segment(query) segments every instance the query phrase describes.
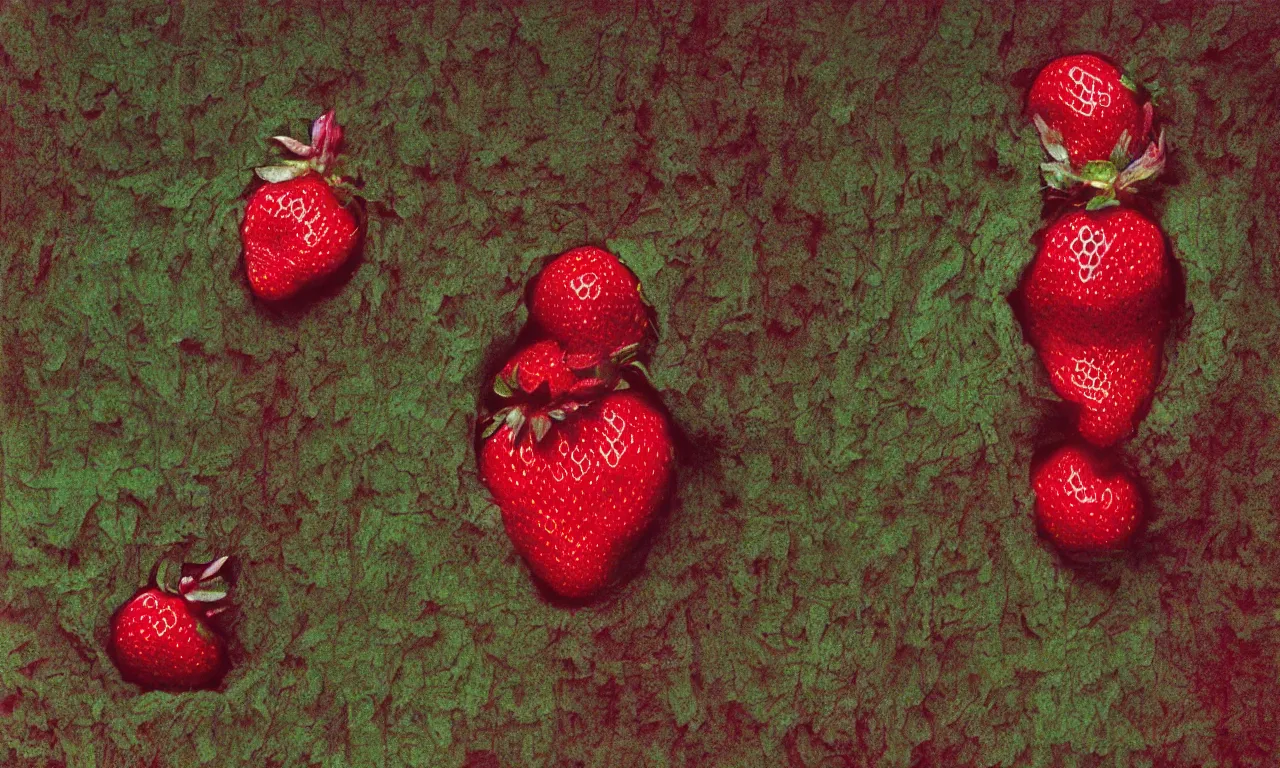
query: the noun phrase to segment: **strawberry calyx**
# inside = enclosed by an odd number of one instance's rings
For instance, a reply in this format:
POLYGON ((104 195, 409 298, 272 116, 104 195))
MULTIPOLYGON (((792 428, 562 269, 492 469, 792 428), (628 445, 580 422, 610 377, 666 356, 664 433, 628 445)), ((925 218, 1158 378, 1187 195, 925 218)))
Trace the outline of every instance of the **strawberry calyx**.
POLYGON ((482 439, 488 439, 506 424, 513 434, 513 441, 520 441, 526 426, 536 442, 541 442, 555 422, 565 421, 571 414, 609 392, 627 389, 632 385, 622 374, 630 369, 649 379, 649 373, 639 358, 643 345, 638 342, 620 347, 605 359, 592 355, 565 355, 565 362, 576 378, 572 385, 553 395, 550 382, 542 377, 532 389, 527 382, 522 382, 520 362, 496 376, 491 389, 505 404, 489 420, 481 434, 482 439))
MULTIPOLYGON (((1122 132, 1108 160, 1087 162, 1077 169, 1072 166, 1060 132, 1052 128, 1037 114, 1033 116, 1033 121, 1040 135, 1042 144, 1052 160, 1041 164, 1041 170, 1047 186, 1060 191, 1068 191, 1084 186, 1098 191, 1085 206, 1089 210, 1096 210, 1118 204, 1118 195, 1131 192, 1140 184, 1159 175, 1165 166, 1167 151, 1163 130, 1142 154, 1130 162, 1129 148, 1133 141, 1127 130, 1122 132)), ((1144 109, 1144 123, 1150 128, 1152 110, 1149 102, 1144 109)))
POLYGON ((640 359, 640 354, 643 348, 642 343, 632 343, 619 348, 611 353, 608 357, 602 359, 597 356, 579 355, 566 355, 566 362, 573 371, 585 379, 607 382, 616 382, 624 370, 630 368, 638 371, 649 379, 649 372, 640 359))
MULTIPOLYGON (((255 173, 266 182, 275 183, 291 180, 313 172, 322 176, 338 155, 344 132, 337 122, 334 109, 330 109, 313 121, 311 129, 311 144, 306 144, 289 136, 275 136, 271 138, 297 157, 283 160, 276 164, 256 168, 255 173)), ((325 178, 333 186, 343 185, 342 177, 334 176, 325 178)))
POLYGON ((225 611, 228 606, 222 603, 228 596, 228 583, 221 573, 230 556, 221 556, 207 563, 195 564, 188 564, 180 570, 190 571, 196 575, 180 575, 175 584, 172 578, 173 566, 167 561, 162 561, 157 568, 154 585, 163 593, 180 597, 194 610, 205 616, 211 616, 225 611))
MULTIPOLYGON (((488 439, 505 425, 511 430, 513 446, 525 436, 527 427, 535 442, 542 442, 556 422, 563 422, 571 418, 574 413, 593 404, 600 396, 612 391, 622 391, 630 388, 630 384, 625 378, 615 377, 610 381, 594 378, 583 378, 573 389, 557 400, 540 406, 527 402, 518 402, 504 407, 493 414, 481 435, 481 439, 488 439)), ((545 382, 538 390, 546 388, 545 382)))

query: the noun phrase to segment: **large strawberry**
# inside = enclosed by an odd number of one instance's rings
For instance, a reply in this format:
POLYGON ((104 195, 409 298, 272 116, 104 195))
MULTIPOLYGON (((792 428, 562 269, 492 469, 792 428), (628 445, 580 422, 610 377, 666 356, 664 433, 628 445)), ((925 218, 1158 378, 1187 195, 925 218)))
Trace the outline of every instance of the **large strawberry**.
POLYGON ((139 591, 117 610, 111 621, 109 653, 125 679, 148 688, 181 689, 202 688, 215 684, 227 670, 226 643, 208 622, 209 617, 224 610, 226 593, 219 575, 228 558, 222 557, 200 567, 197 575, 182 576, 175 591, 161 577, 139 591))
POLYGON ((1045 148, 1053 160, 1042 165, 1046 182, 1052 187, 1066 189, 1082 184, 1102 191, 1095 206, 1158 174, 1164 165, 1165 146, 1162 133, 1155 142, 1149 143, 1154 113, 1150 100, 1140 105, 1137 85, 1114 65, 1093 54, 1080 54, 1058 58, 1051 62, 1037 75, 1030 92, 1028 107, 1045 148))
POLYGON ((530 318, 562 345, 575 367, 592 365, 606 360, 620 351, 642 345, 649 339, 650 329, 646 305, 637 279, 614 255, 596 247, 580 247, 566 252, 549 263, 539 275, 530 299, 530 318))
POLYGON ((1168 323, 1171 276, 1163 237, 1155 224, 1133 210, 1113 206, 1098 210, 1069 212, 1050 225, 1022 288, 1030 335, 1059 395, 1080 407, 1079 428, 1083 437, 1096 445, 1110 445, 1131 433, 1157 382, 1164 337, 1168 323))
POLYGON ((1042 243, 1026 278, 1024 289, 1033 335, 1063 334, 1079 343, 1118 343, 1148 337, 1165 327, 1171 281, 1170 263, 1161 231, 1155 223, 1133 209, 1113 206, 1094 211, 1072 211, 1055 220, 1044 232, 1042 243))
POLYGON ((278 165, 255 169, 257 175, 265 181, 250 197, 241 230, 244 257, 251 287, 262 299, 277 300, 294 296, 305 286, 318 281, 337 271, 350 256, 358 240, 358 226, 355 218, 334 192, 336 180, 323 175, 336 157, 343 133, 331 109, 313 123, 310 146, 286 136, 272 137, 302 159, 287 160, 278 165))
POLYGON ((1129 542, 1142 522, 1143 503, 1135 482, 1122 471, 1111 469, 1096 455, 1082 446, 1068 445, 1055 452, 1033 472, 1033 485, 1036 496, 1035 512, 1039 528, 1061 549, 1075 554, 1103 553, 1121 549, 1129 542))
POLYGON ((533 570, 555 593, 568 598, 585 598, 597 592, 611 580, 621 562, 654 519, 667 497, 674 473, 672 436, 664 415, 635 390, 613 391, 585 404, 571 403, 531 415, 517 406, 499 413, 484 438, 479 451, 480 475, 499 506, 509 537, 533 570))

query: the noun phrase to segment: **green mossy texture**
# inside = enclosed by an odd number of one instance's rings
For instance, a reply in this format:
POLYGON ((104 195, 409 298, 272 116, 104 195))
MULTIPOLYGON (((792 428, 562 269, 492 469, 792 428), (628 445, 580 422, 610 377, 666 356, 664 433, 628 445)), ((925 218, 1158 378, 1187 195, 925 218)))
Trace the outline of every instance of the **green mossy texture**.
POLYGON ((1266 4, 1166 2, 734 3, 308 3, 18 2, 0 6, 0 251, 3 433, 0 442, 0 764, 7 766, 1272 766, 1280 732, 1277 365, 1280 26, 1266 4), (1165 89, 1159 106, 1175 160, 1153 203, 1185 273, 1186 296, 1152 412, 1122 452, 1152 496, 1152 524, 1127 560, 1084 568, 1062 560, 1034 532, 1028 464, 1054 432, 1056 400, 1007 303, 1043 224, 1036 133, 1021 112, 1029 75, 1056 54, 1101 50, 1165 89), (552 606, 534 589, 477 477, 472 441, 483 376, 523 323, 522 289, 546 257, 583 243, 609 246, 639 274, 660 320, 653 379, 690 442, 673 511, 637 578, 590 607, 552 606), (363 261, 342 288, 303 306, 270 309, 250 297, 237 231, 253 167, 276 156, 266 137, 305 134, 310 120, 332 105, 348 132, 345 171, 361 176, 370 219, 363 261), (197 557, 239 555, 235 665, 220 691, 167 695, 125 685, 104 652, 108 618, 162 556, 197 557))

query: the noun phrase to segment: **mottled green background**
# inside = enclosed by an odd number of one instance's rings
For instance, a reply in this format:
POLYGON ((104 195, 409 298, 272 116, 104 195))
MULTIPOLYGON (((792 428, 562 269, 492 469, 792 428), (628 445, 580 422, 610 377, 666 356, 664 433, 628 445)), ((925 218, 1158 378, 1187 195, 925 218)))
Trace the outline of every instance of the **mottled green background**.
POLYGON ((58 3, 12 0, 0 8, 0 254, 3 417, 0 521, 0 764, 8 766, 1275 766, 1280 672, 1277 301, 1280 25, 1266 3, 1106 2, 799 3, 443 3, 397 9, 390 3, 58 3), (1058 436, 1053 393, 1007 304, 1042 222, 1035 133, 1020 112, 1030 75, 1055 54, 1102 50, 1166 89, 1160 109, 1176 158, 1155 206, 1186 274, 1186 299, 1153 410, 1124 454, 1148 486, 1156 514, 1129 560, 1090 569, 1066 565, 1033 531, 1028 469, 1034 449, 1058 436), (545 257, 583 243, 607 244, 637 271, 661 321, 653 378, 691 441, 673 514, 639 578, 596 606, 574 610, 548 605, 533 588, 477 478, 470 440, 484 372, 524 322, 520 292, 545 257), (239 259, 238 225, 253 166, 272 156, 265 137, 304 131, 330 105, 349 130, 345 170, 363 177, 370 221, 363 262, 339 291, 305 305, 276 311, 252 300, 239 259), (162 555, 204 557, 216 549, 242 557, 236 666, 219 692, 148 694, 122 682, 103 651, 107 619, 162 555))

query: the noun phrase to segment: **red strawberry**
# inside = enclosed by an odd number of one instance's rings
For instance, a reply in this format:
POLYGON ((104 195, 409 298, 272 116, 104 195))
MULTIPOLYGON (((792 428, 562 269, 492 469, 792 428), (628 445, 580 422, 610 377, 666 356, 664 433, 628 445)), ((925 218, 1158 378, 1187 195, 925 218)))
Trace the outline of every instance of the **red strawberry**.
POLYGON ((483 440, 479 456, 481 476, 501 510, 508 535, 532 569, 553 591, 566 598, 588 597, 606 585, 625 556, 649 526, 666 499, 674 472, 672 437, 664 415, 634 391, 614 391, 571 412, 558 414, 561 420, 531 434, 520 419, 499 418, 496 429, 483 440))
POLYGON ((638 279, 613 255, 596 247, 581 247, 569 251, 558 257, 544 268, 537 279, 530 301, 530 317, 563 346, 576 368, 600 362, 622 349, 641 344, 648 338, 649 323, 638 279))
POLYGON ((1071 163, 1080 166, 1090 161, 1108 161, 1125 133, 1125 143, 1119 147, 1126 156, 1132 156, 1149 131, 1143 108, 1139 103, 1136 85, 1119 69, 1096 55, 1081 54, 1058 58, 1043 68, 1032 85, 1028 108, 1032 114, 1040 116, 1047 126, 1061 135, 1071 163))
POLYGON ((1042 164, 1045 181, 1052 187, 1063 190, 1082 184, 1103 191, 1094 204, 1102 204, 1162 171, 1165 160, 1165 146, 1162 132, 1155 142, 1148 144, 1154 116, 1150 101, 1140 106, 1137 85, 1116 67, 1095 55, 1082 54, 1059 58, 1051 62, 1038 74, 1030 92, 1028 109, 1052 162, 1042 164))
POLYGON ((1039 526, 1058 547, 1068 552, 1099 553, 1124 548, 1139 526, 1143 512, 1143 504, 1136 485, 1130 477, 1120 471, 1107 471, 1096 456, 1080 446, 1067 446, 1058 450, 1033 473, 1033 485, 1036 495, 1035 512, 1039 526))
POLYGON ((1168 257, 1159 226, 1132 209, 1115 206, 1095 211, 1074 211, 1061 216, 1046 229, 1040 248, 1026 278, 1025 295, 1034 334, 1049 333, 1065 335, 1080 343, 1114 343, 1149 337, 1165 327, 1171 280, 1168 257))
POLYGON ((248 203, 241 231, 245 262, 251 286, 256 295, 264 299, 277 300, 293 296, 304 287, 334 273, 350 256, 357 241, 358 226, 355 218, 340 201, 323 173, 336 155, 342 134, 331 109, 315 121, 312 127, 312 145, 305 145, 289 137, 273 137, 304 160, 287 160, 280 165, 256 169, 257 174, 267 182, 253 193, 248 203))
POLYGON ((518 391, 528 394, 534 393, 543 385, 547 385, 547 394, 551 400, 560 399, 578 383, 578 378, 566 363, 564 350, 553 340, 541 340, 527 346, 512 356, 501 371, 495 383, 495 389, 499 395, 509 398, 518 391))
POLYGON ((1052 379, 1055 390, 1066 400, 1081 405, 1080 429, 1083 437, 1098 445, 1108 445, 1129 434, 1136 425, 1136 418, 1155 388, 1168 316, 1171 277, 1163 237, 1155 224, 1133 210, 1114 206, 1094 211, 1075 211, 1060 218, 1047 229, 1042 245, 1026 277, 1023 292, 1030 334, 1052 379))
POLYGON ((224 610, 225 606, 213 607, 227 596, 225 592, 211 586, 228 558, 222 557, 207 564, 197 577, 183 576, 175 595, 163 582, 140 590, 116 612, 111 623, 109 652, 125 679, 148 688, 184 689, 207 687, 217 682, 227 669, 226 644, 207 622, 208 617, 224 610))
POLYGON ((1136 428, 1138 417, 1154 391, 1161 361, 1161 338, 1141 339, 1118 346, 1097 344, 1081 345, 1062 338, 1050 336, 1039 344, 1040 356, 1051 377, 1054 389, 1063 399, 1080 406, 1078 426, 1081 436, 1094 445, 1108 446, 1128 436, 1136 428))

